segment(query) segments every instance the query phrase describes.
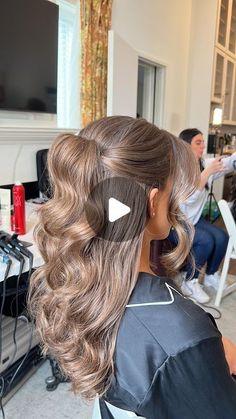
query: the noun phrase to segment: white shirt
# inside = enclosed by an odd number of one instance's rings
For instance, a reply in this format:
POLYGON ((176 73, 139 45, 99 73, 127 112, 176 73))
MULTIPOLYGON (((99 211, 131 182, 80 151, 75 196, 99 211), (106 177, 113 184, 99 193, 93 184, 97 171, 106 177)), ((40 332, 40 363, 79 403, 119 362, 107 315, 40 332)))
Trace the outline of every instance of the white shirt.
MULTIPOLYGON (((208 192, 204 186, 203 190, 197 190, 186 200, 184 202, 180 207, 181 211, 185 214, 189 221, 194 225, 198 222, 200 218, 208 196, 209 190, 208 192)), ((213 181, 218 178, 236 169, 236 152, 229 157, 222 158, 223 165, 226 170, 222 172, 215 173, 215 174, 210 176, 208 180, 208 184, 209 188, 210 188, 213 181)), ((212 162, 216 158, 208 158, 203 161, 204 168, 207 168, 212 162)))

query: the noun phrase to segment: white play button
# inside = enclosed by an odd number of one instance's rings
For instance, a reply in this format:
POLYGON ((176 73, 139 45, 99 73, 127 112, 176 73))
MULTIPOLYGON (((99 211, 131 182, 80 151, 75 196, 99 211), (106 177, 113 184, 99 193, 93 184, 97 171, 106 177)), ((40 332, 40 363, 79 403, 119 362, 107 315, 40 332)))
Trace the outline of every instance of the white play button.
POLYGON ((124 241, 129 241, 138 236, 145 228, 147 220, 147 214, 148 196, 144 188, 136 182, 127 178, 114 176, 110 178, 105 179, 94 186, 85 203, 85 213, 87 221, 92 231, 90 232, 99 238, 108 241, 120 243, 124 241))
POLYGON ((120 201, 114 198, 109 198, 108 215, 109 221, 112 222, 113 222, 121 218, 129 213, 130 213, 131 209, 120 201))

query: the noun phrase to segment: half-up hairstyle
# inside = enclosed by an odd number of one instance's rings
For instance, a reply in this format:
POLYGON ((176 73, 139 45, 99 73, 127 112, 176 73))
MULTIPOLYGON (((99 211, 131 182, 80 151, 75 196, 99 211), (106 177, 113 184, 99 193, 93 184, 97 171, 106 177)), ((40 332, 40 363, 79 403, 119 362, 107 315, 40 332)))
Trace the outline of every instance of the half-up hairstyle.
MULTIPOLYGON (((198 181, 199 172, 197 164, 189 146, 169 133, 142 119, 121 116, 104 118, 90 124, 77 135, 65 134, 56 139, 49 152, 48 163, 50 180, 53 193, 52 199, 41 208, 39 213, 40 219, 35 232, 36 241, 45 262, 34 274, 31 280, 29 294, 29 308, 42 342, 44 353, 50 352, 57 360, 63 371, 71 380, 74 391, 79 392, 84 398, 91 399, 104 393, 110 385, 114 372, 113 358, 117 333, 121 319, 137 280, 143 236, 143 232, 130 240, 128 236, 121 242, 100 239, 95 232, 104 228, 104 218, 103 209, 100 202, 95 202, 90 205, 91 217, 94 221, 94 228, 88 223, 85 208, 86 201, 92 189, 101 181, 117 176, 134 180, 144 189, 147 197, 146 201, 141 203, 146 223, 148 219, 148 196, 152 188, 157 186, 161 190, 165 188, 168 178, 173 182, 169 206, 169 217, 179 236, 179 243, 172 253, 165 256, 165 264, 172 272, 180 267, 188 255, 191 244, 191 235, 190 228, 186 230, 186 222, 179 210, 179 204, 192 193, 198 181)), ((140 225, 140 211, 135 211, 141 202, 133 193, 134 211, 133 227, 140 225)))

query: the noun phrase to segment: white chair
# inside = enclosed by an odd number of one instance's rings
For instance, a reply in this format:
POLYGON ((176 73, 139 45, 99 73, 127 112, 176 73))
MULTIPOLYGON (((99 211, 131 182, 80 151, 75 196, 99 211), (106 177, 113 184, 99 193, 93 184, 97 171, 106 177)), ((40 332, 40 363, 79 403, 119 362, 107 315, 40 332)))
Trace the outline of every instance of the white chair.
POLYGON ((228 286, 224 289, 225 282, 227 277, 230 259, 236 259, 236 225, 228 204, 225 200, 221 199, 218 203, 219 208, 226 228, 229 235, 229 240, 226 252, 222 271, 218 290, 216 296, 215 302, 215 306, 219 306, 222 298, 230 293, 236 289, 236 282, 233 284, 228 286))
MULTIPOLYGON (((108 408, 114 419, 122 419, 137 418, 137 415, 134 413, 130 411, 125 411, 127 410, 120 409, 106 402, 106 404, 108 408)), ((101 415, 100 411, 99 402, 98 398, 96 398, 94 403, 94 407, 92 419, 101 419, 101 415)), ((140 417, 139 415, 139 419, 145 419, 144 417, 140 417)))

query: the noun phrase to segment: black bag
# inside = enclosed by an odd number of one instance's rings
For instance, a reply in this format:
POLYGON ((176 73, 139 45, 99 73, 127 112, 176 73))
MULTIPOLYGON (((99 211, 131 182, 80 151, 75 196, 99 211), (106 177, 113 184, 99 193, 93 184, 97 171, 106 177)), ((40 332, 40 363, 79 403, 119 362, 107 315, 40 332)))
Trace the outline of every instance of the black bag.
POLYGON ((227 201, 231 202, 236 200, 236 177, 235 173, 232 177, 231 185, 230 190, 229 196, 227 197, 227 201))
POLYGON ((37 175, 39 191, 44 196, 48 198, 52 197, 51 196, 51 193, 50 188, 48 171, 47 166, 47 161, 48 149, 43 149, 36 152, 36 159, 37 175))
POLYGON ((232 204, 231 211, 234 219, 236 222, 236 175, 234 174, 232 178, 231 188, 230 190, 230 194, 228 199, 231 203, 233 200, 233 206, 232 204))
POLYGON ((236 222, 236 201, 235 199, 231 208, 231 211, 234 219, 236 222))

